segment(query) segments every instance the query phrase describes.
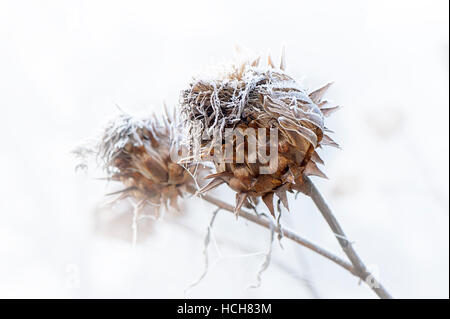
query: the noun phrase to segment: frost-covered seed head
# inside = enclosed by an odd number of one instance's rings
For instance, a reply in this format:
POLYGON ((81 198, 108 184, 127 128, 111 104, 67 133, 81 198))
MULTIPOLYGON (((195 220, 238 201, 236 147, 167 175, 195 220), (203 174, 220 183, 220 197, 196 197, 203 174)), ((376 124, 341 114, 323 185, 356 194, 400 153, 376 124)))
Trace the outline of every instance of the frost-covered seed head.
POLYGON ((138 119, 126 114, 121 114, 107 124, 99 140, 91 147, 78 149, 76 153, 81 157, 86 156, 94 157, 108 175, 109 179, 120 182, 127 187, 121 191, 119 199, 131 197, 138 201, 157 206, 169 202, 171 206, 177 207, 177 198, 182 195, 183 188, 187 184, 193 183, 192 172, 194 168, 190 165, 182 166, 171 160, 170 153, 173 149, 178 147, 180 136, 177 132, 177 121, 166 114, 159 121, 155 116, 143 119, 138 119))
POLYGON ((324 118, 338 108, 329 106, 322 98, 330 83, 314 92, 307 92, 291 77, 285 73, 285 61, 283 56, 280 68, 275 68, 270 56, 266 66, 259 66, 259 58, 232 66, 222 74, 213 79, 194 79, 181 94, 181 113, 189 137, 197 139, 201 136, 211 136, 211 141, 200 143, 195 152, 209 159, 211 154, 211 148, 218 146, 225 149, 230 142, 224 137, 226 129, 266 128, 268 136, 269 129, 276 129, 278 133, 278 142, 277 167, 268 174, 261 174, 260 164, 248 161, 249 154, 245 154, 245 163, 236 162, 236 152, 248 150, 248 141, 243 142, 243 145, 236 145, 236 138, 232 141, 235 152, 232 163, 219 163, 215 158, 216 173, 210 176, 214 180, 203 190, 206 191, 225 183, 237 192, 236 211, 249 200, 254 202, 256 198, 261 197, 273 215, 273 195, 276 194, 287 208, 286 191, 300 190, 303 175, 311 175, 326 176, 317 168, 316 163, 324 164, 315 150, 323 145, 339 146, 325 133, 328 131, 324 125, 324 118))

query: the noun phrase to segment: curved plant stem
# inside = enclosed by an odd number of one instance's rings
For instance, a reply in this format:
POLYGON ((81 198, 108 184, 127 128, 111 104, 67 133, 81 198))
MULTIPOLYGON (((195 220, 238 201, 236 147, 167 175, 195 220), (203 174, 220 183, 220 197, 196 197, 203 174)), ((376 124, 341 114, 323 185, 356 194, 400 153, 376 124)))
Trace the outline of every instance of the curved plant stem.
POLYGON ((303 177, 304 185, 302 191, 311 198, 323 216, 330 227, 343 250, 353 265, 353 270, 356 271, 356 275, 363 281, 382 299, 391 299, 392 297, 386 289, 382 285, 368 270, 354 249, 351 242, 349 242, 342 228, 333 214, 322 195, 312 182, 309 177, 305 176, 303 177))
MULTIPOLYGON (((348 262, 335 255, 323 248, 312 242, 289 230, 276 227, 275 230, 276 233, 281 233, 284 237, 288 238, 297 243, 312 250, 322 256, 332 261, 345 269, 357 277, 357 273, 352 265, 348 262)), ((270 229, 270 223, 269 221, 258 216, 245 211, 246 210, 240 209, 239 216, 263 227, 270 229)), ((224 210, 234 213, 234 206, 224 202, 210 195, 204 194, 200 197, 206 201, 224 210)), ((194 195, 196 194, 196 189, 192 186, 186 186, 187 192, 188 192, 194 195)))
MULTIPOLYGON (((354 250, 350 243, 345 239, 345 235, 333 214, 320 193, 308 177, 304 177, 306 187, 303 191, 306 195, 310 196, 329 224, 345 253, 351 261, 351 264, 323 248, 312 242, 289 230, 277 227, 275 231, 280 234, 301 245, 313 251, 335 263, 348 271, 353 275, 359 278, 367 284, 381 298, 392 298, 383 286, 372 276, 354 250)), ((263 227, 270 229, 270 221, 240 209, 239 216, 263 227)), ((204 194, 200 198, 224 210, 234 213, 234 206, 220 200, 210 195, 204 194)), ((196 195, 196 189, 192 186, 187 186, 187 192, 196 195)))

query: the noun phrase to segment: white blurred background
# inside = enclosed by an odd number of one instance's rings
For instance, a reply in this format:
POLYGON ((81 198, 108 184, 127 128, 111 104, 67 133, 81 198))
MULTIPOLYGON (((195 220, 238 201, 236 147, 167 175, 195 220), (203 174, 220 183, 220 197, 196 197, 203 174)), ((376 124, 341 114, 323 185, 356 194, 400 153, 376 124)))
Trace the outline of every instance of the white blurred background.
MULTIPOLYGON (((369 264, 395 298, 449 298, 449 121, 449 80, 448 1, 331 1, 112 1, 2 1, 0 5, 0 81, 1 129, 0 297, 122 298, 183 298, 185 288, 203 272, 203 239, 214 207, 196 200, 187 202, 183 214, 168 213, 163 221, 143 220, 139 227, 139 244, 133 249, 131 243, 131 212, 120 206, 108 211, 99 208, 108 189, 99 173, 74 174, 75 161, 69 151, 81 141, 97 134, 99 127, 116 112, 116 104, 130 113, 160 112, 163 101, 175 107, 180 93, 191 77, 207 67, 231 58, 236 44, 262 54, 271 52, 278 61, 282 45, 286 46, 288 72, 312 89, 331 81, 335 82, 327 97, 345 107, 327 122, 344 150, 323 150, 321 154, 326 163, 325 171, 331 180, 315 180, 364 261, 369 264)), ((374 298, 372 291, 354 277, 327 260, 283 239, 283 250, 275 241, 272 263, 263 276, 260 289, 247 289, 254 281, 263 256, 253 254, 267 250, 269 239, 267 231, 223 212, 218 215, 213 232, 223 257, 219 259, 214 245, 209 248, 212 266, 203 281, 187 293, 188 298, 232 298, 374 298)), ((344 257, 328 227, 309 199, 301 196, 298 200, 291 199, 291 213, 284 213, 282 224, 344 257)), ((215 192, 232 202, 234 195, 224 187, 215 192)))

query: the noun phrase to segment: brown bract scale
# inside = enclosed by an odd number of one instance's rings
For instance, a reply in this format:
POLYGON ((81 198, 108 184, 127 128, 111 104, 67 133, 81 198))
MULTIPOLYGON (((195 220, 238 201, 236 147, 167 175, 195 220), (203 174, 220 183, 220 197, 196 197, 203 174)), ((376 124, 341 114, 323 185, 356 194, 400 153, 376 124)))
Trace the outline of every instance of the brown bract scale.
POLYGON ((216 173, 208 176, 212 181, 200 191, 205 192, 225 183, 236 192, 236 213, 243 204, 251 202, 255 203, 260 196, 270 211, 274 216, 273 196, 277 196, 287 209, 288 207, 286 192, 301 189, 303 175, 314 175, 326 177, 316 164, 324 164, 315 150, 323 145, 339 146, 326 134, 330 131, 324 126, 324 118, 339 107, 329 107, 322 98, 331 83, 313 92, 307 92, 296 83, 294 79, 285 73, 284 53, 279 69, 275 67, 270 57, 266 66, 259 66, 259 59, 232 66, 229 71, 214 79, 194 79, 187 89, 181 93, 181 108, 183 120, 191 138, 206 137, 211 138, 202 142, 195 151, 200 154, 202 159, 214 161, 216 173), (253 127, 258 139, 258 128, 263 128, 266 135, 265 151, 269 154, 270 142, 270 129, 276 129, 278 154, 276 164, 269 174, 262 174, 260 168, 268 165, 248 158, 255 156, 249 152, 249 139, 226 139, 225 134, 227 128, 232 128, 235 132, 253 127), (233 152, 232 160, 221 164, 213 155, 214 148, 224 151, 232 143, 233 152), (236 155, 240 152, 245 152, 244 161, 237 161, 236 155))

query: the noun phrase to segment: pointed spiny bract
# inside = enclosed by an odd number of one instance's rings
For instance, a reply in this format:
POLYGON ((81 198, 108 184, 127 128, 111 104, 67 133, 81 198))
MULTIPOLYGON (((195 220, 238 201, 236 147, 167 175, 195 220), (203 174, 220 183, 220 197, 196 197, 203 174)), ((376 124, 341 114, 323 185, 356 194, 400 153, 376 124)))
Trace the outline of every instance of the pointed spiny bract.
POLYGON ((260 66, 259 65, 260 59, 262 57, 258 56, 251 64, 251 66, 256 67, 260 66))
POLYGON ((321 100, 324 95, 329 88, 333 83, 332 81, 324 86, 316 90, 309 94, 309 96, 314 103, 319 104, 321 103, 321 100))
MULTIPOLYGON (((325 132, 330 131, 324 127, 324 117, 336 109, 324 106, 328 103, 322 100, 331 83, 310 93, 299 86, 294 79, 284 73, 286 65, 283 48, 280 69, 276 69, 270 55, 267 60, 267 66, 259 66, 259 58, 232 68, 216 79, 194 79, 187 90, 182 92, 181 101, 181 112, 188 134, 188 139, 195 140, 198 148, 194 150, 204 161, 213 161, 216 167, 216 173, 208 177, 214 180, 201 191, 205 192, 225 183, 236 192, 236 213, 246 201, 260 197, 273 215, 273 195, 275 194, 288 210, 288 203, 286 193, 295 190, 300 190, 303 183, 302 175, 314 175, 326 178, 325 174, 317 167, 316 163, 324 164, 315 150, 323 145, 339 146, 325 132), (230 128, 237 130, 255 129, 258 141, 259 128, 264 130, 267 138, 271 129, 277 129, 278 144, 276 145, 278 157, 275 165, 269 174, 262 173, 260 169, 268 165, 250 160, 253 156, 249 149, 249 139, 237 143, 237 133, 230 142, 226 137, 225 130, 230 128), (218 151, 223 154, 230 145, 234 151, 228 161, 221 163, 210 156, 212 151, 218 151), (238 161, 238 154, 245 151, 244 162, 238 161), (199 142, 199 137, 207 136, 211 139, 199 142)), ((266 142, 266 154, 257 150, 257 153, 266 155, 271 142, 266 142)))
POLYGON ((275 67, 275 66, 269 53, 268 58, 268 66, 269 66, 274 69, 275 67))
POLYGON ((280 69, 284 71, 285 71, 286 67, 285 51, 285 47, 283 45, 282 52, 280 65, 280 69))
POLYGON ((336 107, 325 108, 321 108, 321 111, 325 117, 327 117, 331 115, 333 113, 339 109, 340 109, 340 106, 334 106, 336 107))

